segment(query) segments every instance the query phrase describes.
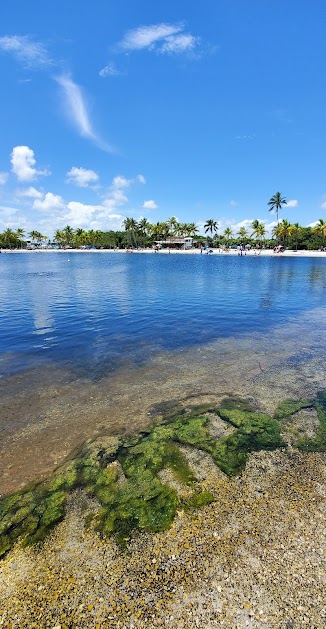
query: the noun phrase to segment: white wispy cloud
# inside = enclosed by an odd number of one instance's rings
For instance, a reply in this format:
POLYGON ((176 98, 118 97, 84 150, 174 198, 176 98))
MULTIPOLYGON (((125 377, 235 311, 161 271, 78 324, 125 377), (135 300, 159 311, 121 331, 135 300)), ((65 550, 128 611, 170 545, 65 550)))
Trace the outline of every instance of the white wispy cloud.
POLYGON ((153 209, 157 209, 158 207, 158 206, 154 200, 145 200, 143 204, 143 209, 151 210, 153 209))
POLYGON ((326 201, 322 203, 321 206, 322 209, 326 209, 326 201))
POLYGON ((41 199, 45 196, 44 195, 41 191, 38 190, 34 187, 30 186, 30 187, 26 189, 18 190, 16 194, 21 197, 24 197, 37 199, 41 199))
POLYGON ((65 206, 63 199, 60 195, 54 194, 50 192, 45 194, 43 199, 36 198, 33 204, 33 209, 35 209, 44 212, 52 212, 58 210, 62 210, 65 206))
POLYGON ((80 187, 88 187, 92 183, 96 183, 99 179, 98 174, 94 171, 90 169, 86 169, 82 167, 72 167, 70 171, 67 174, 67 182, 72 183, 80 187))
POLYGON ((116 77, 121 75, 123 73, 119 71, 119 70, 114 62, 110 62, 104 67, 99 71, 99 76, 104 77, 102 78, 111 77, 116 77))
POLYGON ((34 155, 34 151, 30 147, 26 146, 17 146, 13 148, 11 155, 12 172, 13 171, 19 181, 32 181, 40 175, 49 175, 50 173, 46 170, 37 170, 35 167, 36 161, 34 155))
POLYGON ((113 178, 112 183, 112 187, 116 189, 118 188, 121 189, 127 188, 133 184, 137 183, 146 184, 146 178, 142 175, 141 174, 136 176, 136 178, 131 178, 129 179, 121 175, 119 175, 113 178))
POLYGON ((298 206, 298 200, 294 199, 287 201, 286 207, 293 208, 298 206))
POLYGON ((50 57, 44 45, 39 42, 33 40, 28 36, 12 35, 14 36, 4 36, 0 37, 0 50, 11 54, 21 62, 22 62, 25 67, 32 68, 37 68, 51 65, 55 62, 50 57))
POLYGON ((5 185, 6 181, 7 182, 9 174, 5 172, 0 172, 0 185, 5 185))
POLYGON ((170 53, 179 54, 191 51, 200 44, 200 39, 194 36, 190 33, 185 32, 185 24, 181 22, 176 24, 162 23, 139 27, 128 31, 120 42, 119 47, 125 51, 142 50, 146 49, 162 53, 170 53))
POLYGON ((64 100, 65 112, 67 116, 76 128, 78 132, 81 136, 89 139, 102 149, 108 151, 113 149, 98 137, 93 128, 82 92, 81 88, 67 75, 56 76, 55 79, 62 89, 64 100))
POLYGON ((186 34, 175 35, 167 37, 164 41, 161 47, 159 48, 159 52, 164 53, 175 53, 180 54, 185 52, 189 52, 195 49, 195 48, 200 42, 199 38, 192 35, 188 33, 184 33, 186 34))

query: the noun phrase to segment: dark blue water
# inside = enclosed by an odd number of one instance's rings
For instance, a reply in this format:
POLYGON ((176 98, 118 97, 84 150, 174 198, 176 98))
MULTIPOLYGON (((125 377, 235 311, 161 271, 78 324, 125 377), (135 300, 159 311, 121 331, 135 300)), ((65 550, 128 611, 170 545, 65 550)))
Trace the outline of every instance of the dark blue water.
POLYGON ((0 367, 3 373, 12 373, 44 362, 67 363, 95 378, 128 360, 139 363, 148 359, 155 352, 163 350, 178 350, 214 340, 219 337, 236 336, 255 331, 260 332, 281 324, 307 310, 325 305, 326 275, 326 259, 314 258, 258 257, 254 256, 156 255, 113 253, 67 253, 4 254, 0 255, 0 367))

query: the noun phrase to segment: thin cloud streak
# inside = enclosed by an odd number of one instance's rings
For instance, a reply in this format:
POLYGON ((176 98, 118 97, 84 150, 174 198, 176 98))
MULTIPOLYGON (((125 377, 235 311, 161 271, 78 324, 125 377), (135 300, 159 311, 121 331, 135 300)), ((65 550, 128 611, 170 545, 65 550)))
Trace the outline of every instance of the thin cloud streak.
POLYGON ((200 39, 194 36, 190 33, 185 32, 185 25, 182 21, 181 23, 173 24, 162 23, 139 27, 127 32, 119 44, 120 49, 128 52, 146 49, 150 51, 154 51, 164 54, 181 54, 193 51, 200 43, 200 39))
POLYGON ((15 35, 13 36, 6 36, 0 37, 0 50, 11 54, 21 62, 22 62, 25 67, 32 68, 38 68, 45 66, 53 65, 54 61, 50 58, 46 49, 40 42, 32 41, 29 36, 21 36, 15 35))
POLYGON ((61 86, 64 98, 65 110, 67 116, 74 125, 81 136, 91 140, 101 149, 108 152, 113 152, 113 150, 110 146, 97 136, 93 129, 80 87, 67 75, 55 76, 55 81, 61 86))

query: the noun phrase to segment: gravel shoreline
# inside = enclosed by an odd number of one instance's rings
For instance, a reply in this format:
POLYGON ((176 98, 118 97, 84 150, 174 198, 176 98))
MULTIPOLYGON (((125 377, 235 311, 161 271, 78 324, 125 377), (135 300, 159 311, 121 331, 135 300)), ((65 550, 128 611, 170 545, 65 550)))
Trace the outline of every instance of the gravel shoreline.
POLYGON ((103 539, 91 530, 84 527, 84 519, 92 505, 81 491, 74 493, 65 519, 42 546, 23 550, 17 546, 0 565, 0 626, 8 629, 37 628, 66 629, 167 627, 171 628, 222 627, 262 629, 276 627, 285 629, 306 627, 320 629, 325 626, 323 549, 325 545, 325 512, 324 507, 325 455, 318 453, 302 453, 289 447, 285 450, 252 454, 241 477, 230 479, 214 466, 207 455, 190 459, 197 474, 200 470, 202 487, 214 494, 216 502, 190 514, 180 510, 170 530, 154 535, 140 533, 135 535, 127 551, 120 551, 112 539, 103 539))

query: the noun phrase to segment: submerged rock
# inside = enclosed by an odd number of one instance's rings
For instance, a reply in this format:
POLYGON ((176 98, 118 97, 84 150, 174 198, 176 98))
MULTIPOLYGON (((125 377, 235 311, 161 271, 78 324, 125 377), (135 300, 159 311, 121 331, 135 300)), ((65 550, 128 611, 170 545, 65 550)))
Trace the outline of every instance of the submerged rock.
POLYGON ((279 405, 273 417, 259 412, 244 400, 230 396, 221 400, 218 406, 206 405, 187 407, 172 405, 158 406, 158 411, 167 410, 148 430, 128 438, 104 436, 86 442, 71 461, 59 469, 49 481, 27 487, 23 490, 5 498, 0 503, 0 556, 4 555, 19 539, 25 545, 41 541, 54 526, 64 517, 67 498, 71 491, 78 487, 84 487, 90 495, 97 499, 101 509, 91 517, 95 529, 105 535, 113 535, 122 547, 127 544, 134 529, 156 532, 167 528, 171 525, 177 509, 194 510, 214 501, 214 495, 202 489, 183 451, 183 447, 207 453, 224 473, 230 476, 238 475, 244 468, 250 452, 274 449, 287 446, 281 435, 282 420, 288 420, 302 409, 314 408, 318 414, 319 428, 312 439, 302 439, 295 444, 302 450, 324 450, 326 442, 326 394, 322 391, 315 401, 295 401, 287 400, 279 405), (176 483, 168 483, 169 475, 175 478, 176 483), (215 416, 219 430, 213 430, 215 416), (179 486, 188 488, 186 492, 178 491, 179 486))

